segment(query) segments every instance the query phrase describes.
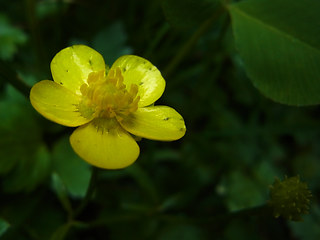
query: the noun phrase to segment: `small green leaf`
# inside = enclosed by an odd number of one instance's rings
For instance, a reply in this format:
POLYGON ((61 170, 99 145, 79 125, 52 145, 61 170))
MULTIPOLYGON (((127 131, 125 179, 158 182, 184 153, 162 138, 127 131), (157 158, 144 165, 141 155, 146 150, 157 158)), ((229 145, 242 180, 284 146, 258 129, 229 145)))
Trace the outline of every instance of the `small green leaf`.
POLYGON ((124 170, 128 173, 130 173, 129 174, 145 192, 148 196, 153 202, 157 202, 158 198, 156 188, 151 177, 152 176, 147 175, 149 174, 143 170, 139 165, 134 164, 124 170))
POLYGON ((63 183, 60 177, 57 173, 53 172, 52 175, 52 186, 55 191, 56 192, 59 199, 63 206, 67 211, 68 212, 72 212, 72 207, 68 197, 68 193, 66 187, 63 183))
POLYGON ((227 200, 227 204, 230 211, 235 211, 247 208, 258 206, 262 204, 266 201, 267 196, 265 195, 263 190, 259 184, 257 183, 255 179, 252 179, 242 173, 238 171, 234 171, 227 175, 223 182, 222 186, 219 186, 224 189, 226 196, 227 200))
POLYGON ((77 198, 81 198, 85 196, 87 189, 89 185, 91 173, 90 169, 90 165, 76 155, 72 149, 69 142, 67 137, 61 140, 54 146, 52 158, 53 162, 53 169, 55 173, 59 176, 59 178, 66 188, 68 193, 73 197, 77 198))
POLYGON ((293 234, 293 235, 296 239, 307 240, 318 240, 320 237, 320 227, 319 229, 320 223, 320 210, 319 205, 315 204, 311 206, 310 214, 304 216, 304 218, 302 222, 294 222, 292 221, 288 222, 290 228, 293 234))
POLYGON ((308 105, 320 103, 320 70, 319 66, 320 58, 320 36, 319 32, 320 20, 319 10, 320 8, 320 1, 314 0, 297 1, 285 0, 263 0, 259 1, 253 0, 247 0, 230 6, 230 11, 232 18, 233 28, 236 44, 248 75, 254 84, 263 94, 277 102, 292 105, 308 105))
POLYGON ((25 43, 27 39, 27 36, 19 29, 11 25, 9 21, 5 15, 0 14, 0 59, 5 60, 11 60, 16 52, 17 52, 17 45, 19 45, 25 43))
POLYGON ((42 142, 41 131, 34 111, 31 107, 30 104, 21 94, 11 87, 7 87, 4 98, 0 103, 0 136, 1 134, 0 145, 1 150, 0 153, 0 175, 4 175, 3 187, 5 191, 10 192, 23 191, 31 191, 47 177, 50 169, 50 161, 49 154, 46 147, 42 142))
POLYGON ((165 15, 170 24, 177 28, 184 29, 188 29, 196 27, 213 14, 215 9, 219 2, 218 0, 163 0, 162 5, 165 15))
POLYGON ((116 22, 104 29, 103 29, 97 34, 93 40, 93 46, 97 51, 103 55, 105 60, 108 65, 110 65, 119 57, 123 55, 130 54, 133 52, 132 48, 126 45, 127 37, 127 35, 124 26, 121 22, 116 22))
POLYGON ((67 234, 71 226, 71 224, 67 223, 63 225, 58 228, 53 234, 50 239, 51 240, 61 240, 65 239, 65 237, 67 234))
POLYGON ((38 1, 36 5, 36 11, 37 17, 41 19, 45 18, 49 16, 56 15, 60 13, 67 8, 70 3, 65 1, 38 1))
POLYGON ((259 232, 258 228, 256 228, 256 222, 252 221, 246 221, 240 220, 236 218, 237 219, 234 219, 223 229, 224 233, 223 239, 232 240, 230 239, 245 240, 249 240, 247 239, 253 240, 257 240, 261 239, 261 236, 259 232))
POLYGON ((5 233, 10 226, 10 224, 6 221, 4 219, 0 218, 0 237, 5 233))
MULTIPOLYGON (((34 143, 38 147, 34 151, 31 156, 23 156, 21 155, 17 162, 17 164, 9 175, 7 175, 4 184, 4 189, 8 192, 15 192, 23 190, 28 192, 33 190, 48 176, 51 165, 50 157, 45 145, 34 143)), ((21 146, 18 148, 22 150, 21 146)), ((16 157, 19 157, 18 153, 16 157)))
POLYGON ((201 240, 208 239, 204 233, 204 231, 200 228, 196 226, 188 224, 170 224, 162 230, 156 239, 159 240, 175 240, 179 239, 188 240, 201 240))

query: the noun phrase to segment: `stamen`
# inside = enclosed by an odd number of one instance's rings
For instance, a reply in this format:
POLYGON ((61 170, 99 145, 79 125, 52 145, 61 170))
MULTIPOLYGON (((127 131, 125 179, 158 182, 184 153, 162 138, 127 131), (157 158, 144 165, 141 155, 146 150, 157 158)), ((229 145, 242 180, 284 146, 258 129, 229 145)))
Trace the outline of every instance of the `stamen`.
POLYGON ((87 83, 84 83, 80 88, 83 97, 82 101, 79 105, 79 110, 82 115, 86 117, 105 118, 112 118, 116 117, 118 121, 122 121, 125 117, 134 112, 138 109, 138 104, 141 96, 137 96, 139 90, 137 84, 131 84, 129 89, 127 89, 125 84, 123 83, 124 79, 121 72, 121 69, 118 67, 109 71, 107 76, 105 76, 104 71, 94 72, 90 73, 87 80, 87 83), (88 113, 91 113, 91 116, 88 116, 88 113))

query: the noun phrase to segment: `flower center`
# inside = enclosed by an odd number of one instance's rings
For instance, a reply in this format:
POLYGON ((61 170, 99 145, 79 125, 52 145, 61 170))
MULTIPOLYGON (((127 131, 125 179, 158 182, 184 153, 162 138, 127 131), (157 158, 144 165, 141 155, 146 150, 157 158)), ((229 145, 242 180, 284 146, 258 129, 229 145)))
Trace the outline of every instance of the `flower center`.
POLYGON ((85 117, 106 118, 112 118, 116 117, 119 122, 125 117, 134 112, 138 109, 138 103, 141 97, 137 96, 138 90, 138 86, 135 84, 131 84, 129 91, 123 82, 123 78, 121 71, 119 67, 116 68, 110 70, 107 76, 104 75, 104 71, 94 72, 90 73, 88 77, 87 83, 82 84, 80 88, 83 98, 79 106, 79 110, 81 114, 85 117))

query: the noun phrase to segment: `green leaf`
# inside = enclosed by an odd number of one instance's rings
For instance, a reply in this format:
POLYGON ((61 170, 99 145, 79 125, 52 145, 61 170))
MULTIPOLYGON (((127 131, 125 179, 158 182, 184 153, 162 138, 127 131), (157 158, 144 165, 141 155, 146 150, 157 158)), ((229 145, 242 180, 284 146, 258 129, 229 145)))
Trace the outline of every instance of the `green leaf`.
POLYGON ((310 214, 303 216, 303 221, 301 222, 297 222, 289 221, 288 223, 291 230, 296 238, 296 239, 307 240, 318 240, 320 237, 320 227, 319 229, 320 223, 320 209, 318 205, 315 205, 311 206, 310 214))
POLYGON ((49 154, 46 147, 42 141, 42 134, 34 111, 31 107, 30 104, 21 94, 11 87, 6 88, 6 94, 0 104, 0 136, 1 134, 0 145, 1 150, 0 153, 0 175, 4 175, 3 187, 5 191, 10 192, 23 191, 31 191, 47 177, 50 169, 50 161, 49 154))
POLYGON ((11 25, 9 21, 5 15, 0 14, 0 59, 7 60, 11 60, 16 52, 17 52, 17 45, 19 45, 25 43, 27 39, 27 36, 19 29, 11 25))
POLYGON ((97 34, 93 40, 93 48, 103 55, 105 60, 108 65, 112 65, 113 62, 118 58, 123 55, 130 54, 133 52, 132 48, 126 45, 127 37, 124 26, 121 22, 116 22, 114 23, 108 27, 102 30, 97 34))
POLYGON ((42 19, 46 17, 58 14, 67 8, 70 3, 65 1, 38 1, 36 5, 36 14, 38 18, 42 19))
POLYGON ((58 228, 53 234, 50 239, 51 240, 61 240, 65 239, 65 237, 67 234, 71 226, 71 224, 67 223, 63 225, 58 228))
POLYGON ((235 211, 247 208, 258 206, 264 203, 267 197, 264 193, 266 189, 261 189, 261 186, 257 183, 255 179, 252 179, 247 176, 239 171, 235 171, 227 175, 222 184, 222 189, 224 189, 227 199, 226 198, 227 205, 230 211, 235 211))
MULTIPOLYGON (((90 169, 90 165, 76 155, 72 149, 69 142, 68 137, 62 139, 54 146, 52 158, 53 164, 53 170, 55 174, 59 176, 59 184, 57 185, 57 181, 54 182, 54 186, 60 186, 60 187, 55 189, 61 189, 61 184, 60 181, 63 183, 69 194, 73 197, 77 198, 81 198, 85 196, 87 189, 89 185, 91 173, 90 169)), ((59 191, 58 193, 60 196, 61 194, 59 191)), ((55 177, 53 180, 57 180, 55 177)))
POLYGON ((188 224, 171 224, 167 226, 160 232, 160 233, 156 239, 159 240, 174 240, 178 239, 189 240, 201 240, 208 239, 202 229, 196 226, 188 224))
POLYGON ((140 165, 134 164, 124 170, 125 171, 129 173, 129 174, 145 192, 148 196, 153 202, 157 202, 158 198, 156 188, 152 179, 144 169, 139 166, 140 165))
POLYGON ((218 0, 163 0, 162 5, 165 15, 170 24, 175 27, 182 29, 188 29, 196 27, 211 16, 219 2, 218 0))
POLYGON ((240 219, 234 219, 223 229, 224 233, 224 237, 221 239, 232 240, 230 239, 245 240, 249 240, 247 239, 253 240, 257 240, 261 239, 261 234, 257 228, 256 222, 252 221, 244 221, 240 219))
POLYGON ((0 237, 5 233, 10 226, 10 224, 6 221, 4 219, 0 218, 0 237))
POLYGON ((68 192, 65 186, 60 177, 57 173, 53 172, 52 175, 52 186, 64 208, 65 210, 66 208, 67 212, 72 212, 72 207, 68 197, 68 192))
POLYGON ((262 1, 248 0, 230 6, 230 12, 232 17, 233 29, 236 43, 239 53, 243 60, 246 71, 253 83, 263 94, 277 102, 292 105, 308 105, 320 103, 320 70, 319 66, 320 58, 320 36, 319 32, 320 20, 319 10, 320 8, 320 1, 314 0, 295 1, 287 0, 260 0, 262 1))
MULTIPOLYGON (((13 170, 6 178, 4 185, 4 189, 8 192, 15 192, 23 190, 26 191, 30 191, 34 190, 37 186, 43 182, 48 175, 51 165, 50 156, 45 145, 35 143, 37 147, 31 156, 21 156, 13 170)), ((23 149, 19 147, 19 149, 23 149)))

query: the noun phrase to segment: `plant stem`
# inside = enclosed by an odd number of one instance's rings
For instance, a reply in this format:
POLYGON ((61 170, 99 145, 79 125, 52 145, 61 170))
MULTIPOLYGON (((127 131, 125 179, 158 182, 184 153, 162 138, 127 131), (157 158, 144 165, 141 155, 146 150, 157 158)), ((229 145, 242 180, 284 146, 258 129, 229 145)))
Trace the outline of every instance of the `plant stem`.
POLYGON ((225 8, 223 7, 219 7, 215 13, 209 18, 203 22, 201 26, 198 28, 187 42, 185 42, 178 51, 177 55, 171 61, 163 72, 166 77, 172 73, 174 69, 178 66, 183 59, 189 52, 193 46, 197 43, 200 38, 209 28, 212 24, 221 14, 225 12, 225 8))
POLYGON ((96 185, 98 170, 98 168, 94 167, 93 167, 90 181, 86 194, 79 206, 74 212, 72 218, 74 219, 79 216, 86 206, 87 206, 91 199, 93 195, 96 185))
POLYGON ((249 208, 238 211, 218 215, 210 217, 195 217, 176 214, 158 214, 152 215, 136 214, 130 215, 132 214, 108 216, 102 219, 95 220, 91 222, 83 223, 82 222, 83 226, 91 227, 104 226, 110 224, 114 224, 120 222, 124 222, 137 221, 140 219, 152 218, 153 219, 175 224, 179 223, 186 224, 198 224, 202 226, 206 225, 210 226, 210 229, 218 229, 228 224, 231 220, 256 216, 265 217, 272 217, 272 213, 269 208, 267 204, 264 205, 250 208, 249 208))
POLYGON ((29 98, 30 88, 18 75, 12 68, 11 66, 10 66, 6 63, 2 61, 0 61, 0 80, 2 80, 10 84, 20 92, 27 98, 29 98))
POLYGON ((165 23, 159 30, 156 35, 154 39, 149 46, 144 54, 146 58, 149 58, 153 52, 156 47, 161 41, 170 28, 169 24, 167 23, 165 23))
POLYGON ((68 221, 64 224, 58 227, 54 232, 51 237, 51 240, 62 240, 65 238, 71 227, 76 226, 86 226, 86 224, 75 220, 82 212, 88 204, 92 198, 96 185, 97 176, 98 168, 93 167, 92 170, 90 181, 86 194, 82 200, 79 206, 73 211, 69 211, 67 207, 68 215, 68 221))
MULTIPOLYGON (((105 217, 102 219, 98 219, 91 222, 88 222, 87 224, 90 228, 95 227, 104 226, 110 224, 120 223, 127 222, 133 222, 143 218, 142 216, 135 214, 123 214, 125 215, 109 216, 105 217)), ((144 218, 145 220, 145 217, 144 218)))
POLYGON ((163 214, 165 215, 160 215, 159 218, 166 221, 177 222, 189 223, 200 224, 209 224, 218 228, 226 224, 230 221, 234 219, 239 218, 251 216, 272 216, 271 212, 267 204, 264 205, 250 208, 249 208, 238 211, 228 213, 224 214, 220 214, 215 216, 204 218, 198 218, 183 216, 169 215, 163 214))
POLYGON ((239 218, 251 216, 269 216, 271 217, 272 215, 268 205, 267 204, 259 206, 250 208, 249 208, 221 215, 218 215, 214 217, 204 220, 211 224, 214 223, 218 225, 221 224, 225 224, 234 219, 239 218))
POLYGON ((45 59, 46 61, 45 53, 43 50, 43 43, 40 32, 39 23, 37 19, 36 12, 36 6, 37 2, 34 0, 25 0, 26 12, 26 16, 31 33, 32 43, 34 48, 37 55, 38 66, 41 66, 46 63, 45 59))

